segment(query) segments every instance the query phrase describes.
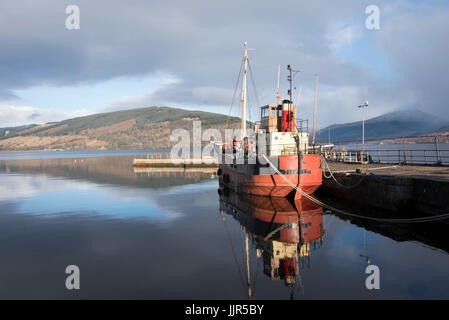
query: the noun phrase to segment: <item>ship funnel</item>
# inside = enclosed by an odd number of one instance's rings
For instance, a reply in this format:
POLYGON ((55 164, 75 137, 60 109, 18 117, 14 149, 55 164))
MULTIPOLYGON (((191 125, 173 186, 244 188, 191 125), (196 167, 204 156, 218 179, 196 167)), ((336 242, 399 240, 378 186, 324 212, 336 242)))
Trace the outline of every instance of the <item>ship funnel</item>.
POLYGON ((282 103, 282 110, 289 110, 290 104, 291 106, 291 101, 289 100, 283 100, 282 103))
POLYGON ((292 104, 290 100, 283 100, 282 103, 282 118, 280 131, 283 132, 289 132, 293 131, 294 126, 293 121, 294 118, 292 108, 292 104))

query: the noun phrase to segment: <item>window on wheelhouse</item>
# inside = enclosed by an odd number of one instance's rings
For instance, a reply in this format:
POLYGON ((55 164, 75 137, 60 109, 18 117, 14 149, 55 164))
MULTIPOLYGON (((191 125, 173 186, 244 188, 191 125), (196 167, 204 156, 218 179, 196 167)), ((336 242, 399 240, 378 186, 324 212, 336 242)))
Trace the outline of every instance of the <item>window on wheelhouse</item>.
POLYGON ((262 107, 261 110, 261 119, 264 118, 270 117, 269 116, 269 108, 267 105, 266 107, 262 107))

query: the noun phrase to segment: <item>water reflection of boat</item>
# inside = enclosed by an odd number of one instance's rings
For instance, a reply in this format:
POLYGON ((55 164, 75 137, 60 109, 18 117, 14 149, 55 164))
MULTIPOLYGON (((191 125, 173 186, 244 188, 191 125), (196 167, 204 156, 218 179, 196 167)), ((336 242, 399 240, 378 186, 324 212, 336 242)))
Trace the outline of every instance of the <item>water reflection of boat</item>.
POLYGON ((248 239, 250 239, 256 252, 257 259, 261 259, 264 267, 264 273, 273 280, 283 280, 286 285, 294 288, 300 277, 300 265, 310 267, 310 256, 313 250, 322 246, 324 230, 323 226, 322 207, 306 198, 302 198, 292 202, 285 198, 262 197, 235 193, 226 188, 221 188, 219 192, 220 196, 220 213, 224 219, 224 212, 231 216, 240 223, 247 242, 246 252, 248 295, 251 299, 251 283, 248 239))

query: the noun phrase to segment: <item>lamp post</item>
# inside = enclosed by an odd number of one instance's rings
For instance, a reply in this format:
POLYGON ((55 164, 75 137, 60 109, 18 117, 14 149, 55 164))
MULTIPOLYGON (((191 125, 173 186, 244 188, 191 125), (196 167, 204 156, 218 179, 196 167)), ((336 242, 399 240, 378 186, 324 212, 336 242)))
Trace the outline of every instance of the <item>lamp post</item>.
POLYGON ((365 139, 365 134, 364 123, 365 119, 364 114, 364 110, 367 106, 368 108, 368 101, 367 101, 362 105, 358 106, 358 108, 362 108, 362 144, 364 149, 365 139))

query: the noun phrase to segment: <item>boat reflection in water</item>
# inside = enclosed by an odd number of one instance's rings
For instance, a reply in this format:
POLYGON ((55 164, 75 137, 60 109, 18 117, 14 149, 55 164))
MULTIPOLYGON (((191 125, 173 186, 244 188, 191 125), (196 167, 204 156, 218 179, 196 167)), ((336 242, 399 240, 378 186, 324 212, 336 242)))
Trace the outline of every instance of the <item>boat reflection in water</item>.
POLYGON ((226 188, 221 187, 218 191, 220 196, 220 210, 235 258, 235 251, 225 218, 225 213, 231 216, 238 221, 245 236, 246 240, 246 263, 248 298, 252 298, 249 243, 251 239, 257 258, 263 262, 264 272, 272 280, 283 280, 286 286, 292 287, 291 298, 293 298, 294 291, 293 289, 300 280, 300 268, 310 267, 310 256, 315 249, 322 247, 324 230, 323 223, 323 211, 322 207, 306 198, 301 198, 293 202, 285 198, 262 197, 239 193, 235 193, 226 188))

